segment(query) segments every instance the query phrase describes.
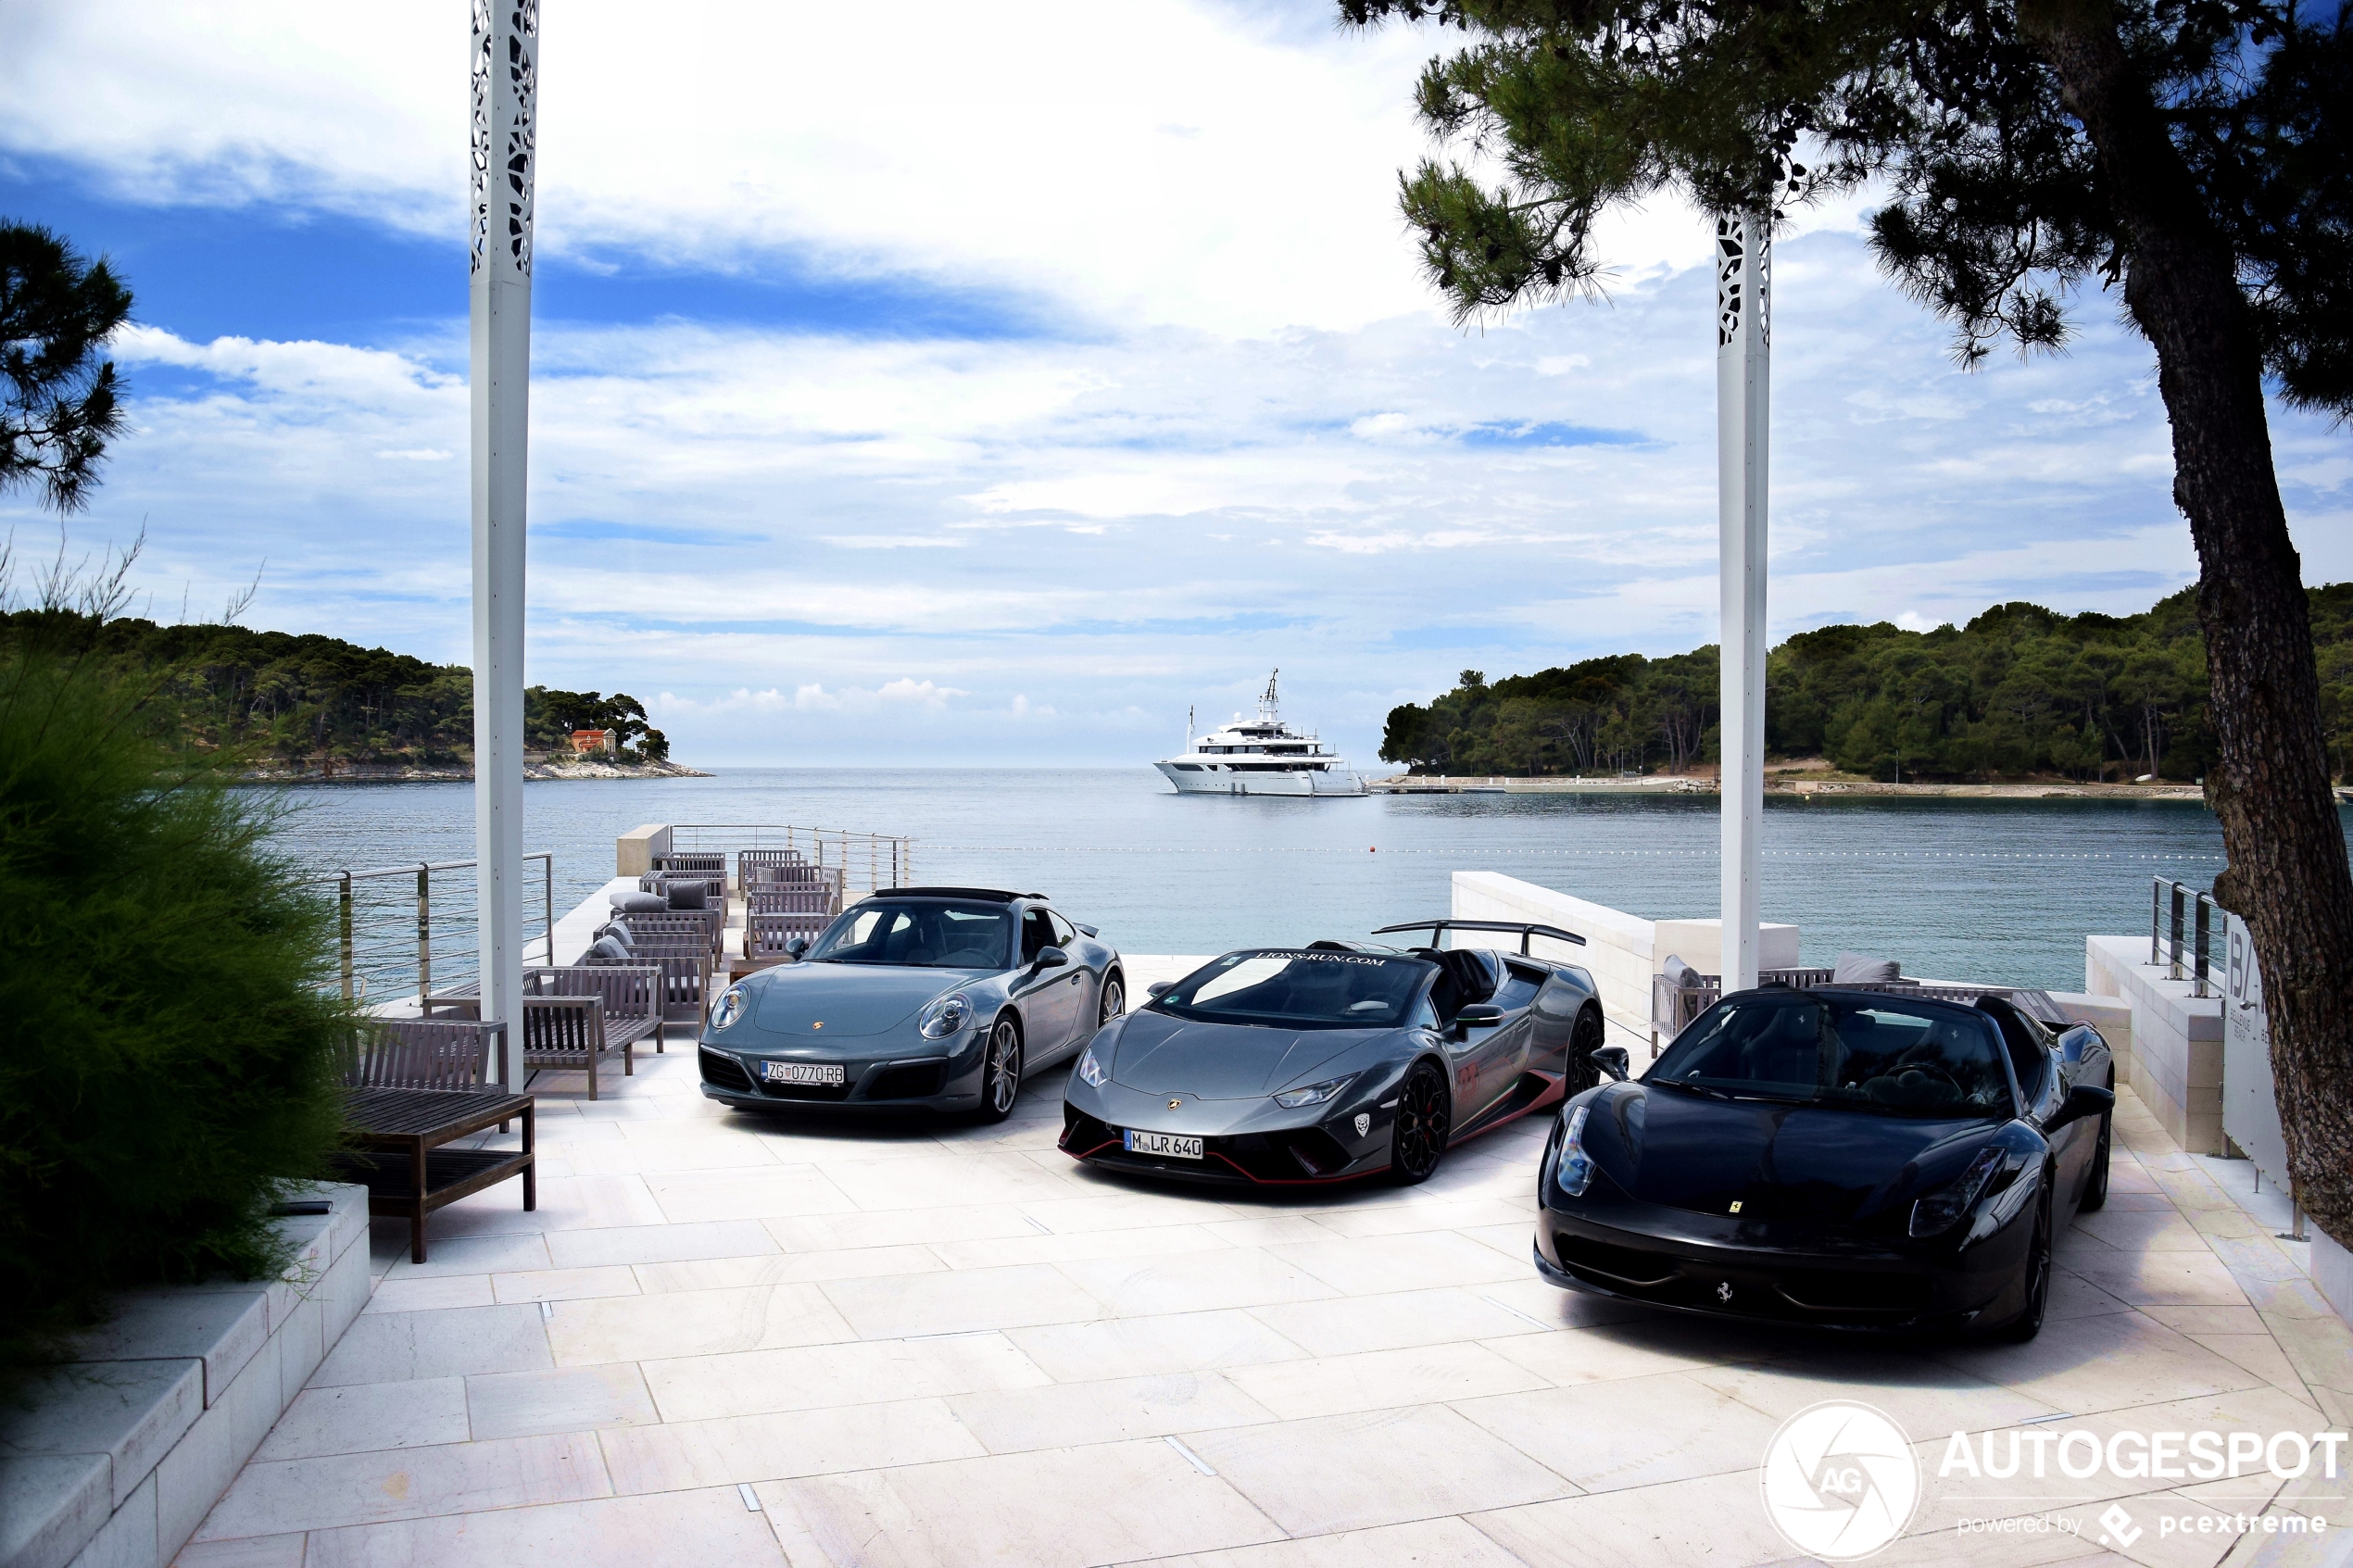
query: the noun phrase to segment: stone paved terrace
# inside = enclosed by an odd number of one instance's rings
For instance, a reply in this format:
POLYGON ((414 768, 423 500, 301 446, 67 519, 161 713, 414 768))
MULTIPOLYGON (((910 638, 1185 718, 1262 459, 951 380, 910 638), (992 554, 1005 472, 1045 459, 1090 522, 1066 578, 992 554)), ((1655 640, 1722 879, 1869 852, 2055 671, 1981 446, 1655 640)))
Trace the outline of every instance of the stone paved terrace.
MULTIPOLYGON (((1546 1133, 1540 1118, 1457 1150, 1426 1187, 1258 1199, 1132 1185, 1082 1170, 1054 1149, 1061 1074, 1033 1083, 1006 1125, 785 1123, 730 1114, 698 1095, 692 1047, 673 1047, 593 1106, 559 1075, 540 1079, 541 1209, 525 1215, 510 1185, 438 1214, 429 1265, 410 1266, 401 1223, 376 1225, 372 1300, 180 1556, 186 1568, 464 1565, 1222 1563, 1261 1568, 1369 1564, 1752 1564, 1791 1559, 1760 1508, 1756 1466, 1779 1422, 1821 1398, 1863 1398, 1905 1425, 1930 1477, 1911 1535, 1877 1563, 2218 1562, 2230 1537, 2159 1534, 2155 1517, 2305 1508, 2343 1527, 2343 1483, 2213 1482, 2126 1501, 2147 1528, 2122 1558, 2100 1549, 2095 1515, 2136 1482, 1938 1483, 1947 1434, 2069 1416, 2064 1427, 2320 1429, 2353 1417, 2353 1344, 2263 1229, 2126 1098, 2109 1207, 2062 1239, 2052 1323, 2031 1346, 1900 1345, 1712 1325, 1569 1297, 1536 1280, 1528 1260, 1532 1170, 1546 1133), (2051 1510, 2079 1523, 2074 1536, 1957 1536, 1957 1518, 2051 1510)), ((2233 1561, 2328 1562, 2353 1537, 2332 1529, 2326 1545, 2233 1561)))

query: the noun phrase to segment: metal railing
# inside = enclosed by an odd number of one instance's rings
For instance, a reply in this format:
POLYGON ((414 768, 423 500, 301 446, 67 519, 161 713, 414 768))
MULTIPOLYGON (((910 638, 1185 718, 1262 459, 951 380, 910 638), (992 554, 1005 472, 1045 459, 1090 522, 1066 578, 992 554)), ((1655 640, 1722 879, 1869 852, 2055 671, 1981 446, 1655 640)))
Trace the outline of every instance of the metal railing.
MULTIPOLYGON (((479 980, 478 888, 472 873, 458 879, 447 873, 475 872, 475 860, 451 862, 420 862, 329 873, 314 880, 336 887, 339 929, 338 956, 340 992, 346 999, 392 998, 412 989, 422 1003, 434 990, 479 980)), ((553 963, 552 853, 537 852, 523 856, 525 867, 537 866, 542 925, 535 939, 526 928, 524 960, 553 963)))
POLYGON ((2170 980, 2183 980, 2186 962, 2195 997, 2213 996, 2209 976, 2220 909, 2210 895, 2177 881, 2153 877, 2150 965, 2166 967, 2170 980), (2188 955, 2185 961, 2185 934, 2187 937, 2188 955))
POLYGON ((775 824, 670 823, 671 853, 722 852, 771 849, 797 849, 817 867, 838 871, 846 883, 871 890, 911 884, 912 837, 826 828, 775 824))

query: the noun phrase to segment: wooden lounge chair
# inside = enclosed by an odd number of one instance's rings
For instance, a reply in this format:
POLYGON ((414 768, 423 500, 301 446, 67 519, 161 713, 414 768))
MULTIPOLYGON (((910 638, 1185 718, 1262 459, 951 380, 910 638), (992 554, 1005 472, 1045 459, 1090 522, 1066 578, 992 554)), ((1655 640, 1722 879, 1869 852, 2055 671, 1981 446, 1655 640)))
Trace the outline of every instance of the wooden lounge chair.
POLYGON ((598 1098, 598 1062, 606 1052, 618 1048, 623 1056, 625 1075, 634 1075, 634 1043, 613 1044, 605 1032, 601 997, 595 996, 525 996, 522 1006, 523 1058, 526 1067, 536 1070, 586 1070, 589 1099, 598 1098))
POLYGON ((797 938, 813 938, 829 923, 832 917, 822 913, 778 912, 748 914, 745 935, 745 958, 749 960, 775 961, 789 958, 788 945, 797 938))
POLYGON ((628 944, 634 950, 652 943, 699 942, 715 964, 724 952, 724 909, 709 909, 702 910, 683 910, 620 916, 629 934, 628 944))
POLYGON ((646 1037, 654 1038, 659 1055, 664 1050, 663 981, 659 963, 579 965, 525 970, 525 987, 530 994, 543 996, 595 996, 602 1001, 603 1029, 609 1045, 627 1046, 646 1037))
POLYGON ((683 1022, 699 1027, 704 1013, 709 978, 713 964, 708 949, 698 937, 680 939, 648 939, 637 942, 629 960, 586 960, 586 967, 615 965, 659 967, 662 979, 662 1016, 666 1022, 683 1022))
POLYGON ((346 1116, 354 1148, 338 1153, 335 1163, 346 1178, 369 1187, 371 1215, 409 1219, 413 1261, 426 1262, 425 1217, 432 1210, 518 1174, 523 1179, 523 1210, 535 1210, 535 1100, 484 1082, 500 1029, 461 1020, 364 1020, 346 1042, 346 1116), (520 1120, 522 1128, 520 1149, 469 1149, 447 1147, 456 1140, 520 1120))

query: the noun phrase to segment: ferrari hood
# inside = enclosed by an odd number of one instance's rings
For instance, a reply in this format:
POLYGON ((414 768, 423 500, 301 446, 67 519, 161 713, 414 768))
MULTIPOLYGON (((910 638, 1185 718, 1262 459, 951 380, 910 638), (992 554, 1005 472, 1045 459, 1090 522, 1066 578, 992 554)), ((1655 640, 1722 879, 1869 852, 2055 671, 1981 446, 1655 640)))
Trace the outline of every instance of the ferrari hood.
POLYGON ((1750 1100, 1723 1101, 1678 1090, 1629 1085, 1598 1097, 1589 1116, 1586 1143, 1611 1179, 1638 1199, 1680 1209, 1759 1220, 1835 1223, 1862 1219, 1948 1180, 1971 1151, 1992 1138, 1996 1125, 1982 1120, 1928 1120, 1750 1100))
POLYGON ((855 964, 807 963, 770 968, 760 986, 755 1021, 762 1032, 823 1039, 879 1034, 909 1022, 929 998, 975 979, 975 972, 855 964))
POLYGON ((1179 1094, 1202 1099, 1260 1098, 1290 1084, 1315 1065, 1353 1049, 1378 1032, 1358 1030, 1296 1031, 1184 1021, 1147 1010, 1128 1016, 1121 1026, 1108 1071, 1116 1084, 1149 1094, 1179 1094))

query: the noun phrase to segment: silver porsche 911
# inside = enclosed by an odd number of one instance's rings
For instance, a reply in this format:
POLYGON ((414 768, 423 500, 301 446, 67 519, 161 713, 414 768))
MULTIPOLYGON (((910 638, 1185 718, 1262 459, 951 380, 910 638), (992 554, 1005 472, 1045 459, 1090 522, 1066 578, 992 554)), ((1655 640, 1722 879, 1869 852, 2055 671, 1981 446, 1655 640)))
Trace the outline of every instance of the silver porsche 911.
POLYGON ((1009 1116, 1024 1076, 1069 1059, 1125 1009, 1121 957, 1088 926, 1073 926, 1039 895, 963 887, 887 889, 844 910, 794 962, 756 972, 727 988, 713 1003, 701 1033, 698 1057, 704 1095, 736 1108, 889 1108, 977 1111, 990 1121, 1009 1116))

